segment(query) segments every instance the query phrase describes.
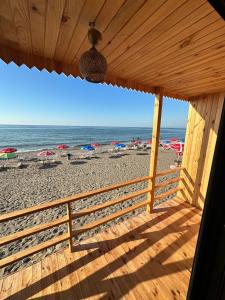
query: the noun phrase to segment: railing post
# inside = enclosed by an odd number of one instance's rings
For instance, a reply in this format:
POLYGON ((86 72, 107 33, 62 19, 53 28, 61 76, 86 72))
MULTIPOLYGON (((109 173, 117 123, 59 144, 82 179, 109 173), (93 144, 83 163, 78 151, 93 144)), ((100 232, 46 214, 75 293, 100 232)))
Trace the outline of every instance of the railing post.
POLYGON ((73 247, 72 232, 72 217, 71 208, 71 204, 69 201, 67 204, 67 211, 68 217, 69 219, 67 224, 68 224, 69 240, 69 248, 72 253, 73 251, 73 247))
POLYGON ((154 114, 153 120, 152 137, 151 155, 150 160, 150 166, 149 175, 152 179, 149 180, 149 187, 151 190, 148 194, 148 200, 147 211, 151 213, 153 211, 154 199, 154 191, 156 172, 157 168, 158 150, 159 144, 160 130, 161 118, 162 108, 163 94, 163 90, 160 88, 158 88, 155 95, 154 114))

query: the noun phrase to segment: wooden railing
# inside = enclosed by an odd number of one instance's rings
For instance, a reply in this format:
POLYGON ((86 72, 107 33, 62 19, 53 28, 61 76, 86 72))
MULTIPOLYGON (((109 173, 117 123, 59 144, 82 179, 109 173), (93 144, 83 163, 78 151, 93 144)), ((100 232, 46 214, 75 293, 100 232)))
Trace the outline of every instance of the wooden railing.
MULTIPOLYGON (((65 241, 69 241, 69 245, 72 252, 73 248, 73 243, 72 238, 77 236, 80 234, 97 227, 141 207, 147 206, 148 202, 147 200, 141 201, 129 207, 85 225, 83 227, 73 230, 72 223, 74 219, 81 217, 117 204, 151 192, 151 189, 148 188, 136 191, 132 193, 104 203, 73 213, 71 208, 71 204, 76 201, 124 187, 135 184, 151 180, 153 179, 149 176, 144 177, 113 185, 91 191, 60 199, 21 210, 16 211, 1 215, 0 218, 0 223, 6 222, 12 220, 42 211, 57 207, 64 205, 67 205, 67 215, 56 219, 56 220, 29 228, 23 230, 10 235, 6 236, 0 238, 0 247, 10 243, 60 225, 67 223, 68 227, 68 232, 42 243, 16 253, 0 260, 0 269, 23 258, 34 254, 45 249, 56 245, 65 241)), ((154 190, 156 190, 177 182, 181 180, 180 176, 155 185, 154 190)), ((176 192, 182 189, 182 187, 177 187, 154 197, 154 200, 159 200, 176 192)), ((181 168, 171 170, 163 171, 157 174, 156 177, 163 176, 175 173, 181 170, 181 168)))

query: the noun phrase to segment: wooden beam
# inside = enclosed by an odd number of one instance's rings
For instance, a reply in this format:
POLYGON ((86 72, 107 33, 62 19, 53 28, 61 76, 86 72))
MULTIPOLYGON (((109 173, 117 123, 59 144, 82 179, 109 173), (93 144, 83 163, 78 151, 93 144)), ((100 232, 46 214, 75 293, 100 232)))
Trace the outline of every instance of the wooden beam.
POLYGON ((7 236, 4 236, 0 238, 0 247, 1 247, 8 243, 11 243, 29 236, 32 235, 36 234, 43 231, 60 225, 68 222, 69 220, 67 216, 63 216, 65 217, 57 218, 57 219, 45 224, 40 224, 36 226, 34 226, 18 232, 16 232, 7 236))
POLYGON ((73 236, 76 236, 85 232, 89 230, 91 230, 108 222, 126 214, 139 208, 145 207, 147 203, 147 199, 143 201, 139 202, 134 205, 131 206, 118 211, 105 217, 100 219, 98 219, 79 228, 73 231, 73 236))
POLYGON ((158 151, 159 143, 160 129, 161 119, 162 109, 163 95, 163 91, 162 89, 158 89, 156 94, 155 95, 154 116, 153 120, 152 137, 152 145, 151 150, 150 165, 149 176, 153 177, 152 178, 149 182, 149 188, 151 191, 148 195, 148 200, 147 211, 151 213, 153 210, 154 198, 154 194, 155 180, 157 167, 158 151))
MULTIPOLYGON (((128 200, 134 198, 148 193, 149 191, 149 189, 143 189, 145 190, 140 190, 136 191, 133 193, 120 197, 116 199, 111 200, 99 205, 92 206, 89 208, 81 210, 72 214, 71 218, 73 219, 78 218, 95 212, 106 208, 117 204, 128 200)), ((1 242, 1 238, 0 240, 1 242)))
POLYGON ((16 262, 17 261, 23 258, 34 254, 42 250, 52 247, 69 239, 69 235, 70 234, 66 233, 62 235, 46 241, 40 244, 30 247, 19 252, 15 254, 13 254, 5 258, 0 260, 0 268, 6 267, 6 266, 16 262))
POLYGON ((69 246, 70 252, 73 252, 73 245, 72 232, 73 228, 72 230, 73 227, 72 218, 71 203, 68 202, 67 205, 67 213, 69 221, 68 222, 68 226, 69 242, 69 246))
POLYGON ((168 191, 156 196, 154 199, 155 200, 159 200, 173 194, 175 194, 179 191, 184 189, 184 187, 179 187, 169 190, 168 191))
POLYGON ((173 178, 166 181, 160 183, 156 185, 155 186, 154 188, 156 189, 154 190, 162 188, 174 183, 181 181, 182 178, 180 177, 175 177, 177 178, 173 178))
POLYGON ((156 177, 164 176, 167 175, 179 172, 185 168, 183 167, 178 167, 174 169, 165 170, 161 171, 156 174, 156 177))

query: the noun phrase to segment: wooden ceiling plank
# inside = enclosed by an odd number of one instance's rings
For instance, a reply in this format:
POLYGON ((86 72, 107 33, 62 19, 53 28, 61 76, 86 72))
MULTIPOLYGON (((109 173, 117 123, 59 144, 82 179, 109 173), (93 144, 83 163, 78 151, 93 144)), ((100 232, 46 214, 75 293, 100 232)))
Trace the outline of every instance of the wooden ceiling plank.
POLYGON ((167 31, 171 27, 177 23, 185 16, 189 14, 189 11, 193 9, 193 7, 199 7, 205 0, 188 0, 184 1, 168 1, 157 10, 155 14, 148 20, 150 21, 145 23, 125 41, 125 45, 121 45, 111 56, 107 57, 107 59, 111 66, 111 70, 113 70, 124 62, 132 57, 132 60, 134 54, 139 52, 147 45, 151 45, 151 42, 155 39, 161 34, 167 31), (119 50, 123 47, 122 51, 119 50))
POLYGON ((168 1, 159 7, 151 17, 145 22, 134 32, 127 38, 126 37, 125 42, 118 46, 111 54, 107 56, 107 60, 110 65, 112 71, 115 66, 120 66, 123 61, 128 57, 133 59, 133 55, 139 51, 143 47, 151 41, 152 37, 152 32, 154 33, 158 27, 162 20, 161 17, 164 16, 165 18, 169 16, 178 8, 187 1, 180 1, 175 3, 171 1, 168 1))
POLYGON ((45 34, 45 26, 46 6, 46 1, 44 0, 29 0, 29 4, 30 22, 31 33, 32 43, 32 50, 33 54, 41 56, 44 56, 44 52, 45 34))
POLYGON ((84 40, 86 36, 87 35, 89 22, 95 20, 100 11, 104 4, 105 0, 92 0, 90 1, 86 1, 86 2, 83 8, 77 25, 73 33, 72 38, 66 52, 64 56, 64 62, 68 63, 72 63, 76 54, 84 40))
MULTIPOLYGON (((192 64, 195 63, 201 59, 201 63, 205 59, 209 57, 210 57, 212 52, 216 52, 217 55, 220 50, 222 46, 223 48, 222 44, 224 40, 224 33, 216 38, 199 46, 197 46, 193 48, 188 51, 186 51, 186 55, 180 55, 179 54, 178 59, 173 59, 169 58, 169 63, 164 63, 159 67, 159 65, 151 66, 151 69, 147 72, 143 72, 142 77, 144 76, 148 81, 151 77, 151 76, 155 78, 157 74, 157 79, 169 78, 167 77, 171 76, 172 72, 176 73, 176 72, 181 74, 186 70, 190 68, 191 68, 192 64)), ((221 31, 225 31, 223 27, 221 31)), ((207 42, 207 37, 205 39, 207 42)), ((141 82, 144 79, 142 78, 141 82)), ((219 66, 219 61, 218 64, 219 66)))
POLYGON ((12 12, 9 1, 7 0, 1 0, 0 3, 0 42, 5 45, 17 48, 19 48, 19 43, 17 35, 17 28, 16 28, 12 12))
MULTIPOLYGON (((191 84, 183 84, 181 87, 183 88, 180 88, 180 86, 178 83, 177 86, 169 86, 169 88, 177 92, 178 94, 183 92, 185 90, 186 93, 191 92, 193 93, 195 90, 204 89, 204 88, 208 90, 208 88, 213 87, 214 87, 217 85, 223 85, 225 88, 225 76, 222 77, 224 78, 216 79, 212 79, 210 80, 209 78, 204 80, 205 81, 198 81, 196 85, 194 80, 191 84)), ((205 89, 204 94, 206 91, 205 89)))
MULTIPOLYGON (((184 83, 186 84, 182 86, 185 88, 181 88, 183 89, 192 89, 193 91, 200 88, 207 87, 214 87, 216 83, 216 85, 224 85, 225 88, 225 76, 224 76, 220 79, 214 79, 208 78, 201 81, 198 81, 195 85, 195 83, 188 84, 190 83, 184 83)), ((181 90, 180 88, 175 89, 179 92, 181 90)))
MULTIPOLYGON (((196 32, 186 37, 181 41, 175 44, 167 50, 162 49, 160 48, 159 55, 154 51, 155 47, 152 51, 152 58, 146 58, 146 62, 147 62, 146 66, 142 68, 141 75, 142 76, 150 75, 155 73, 159 69, 158 66, 167 66, 172 64, 170 63, 180 59, 184 60, 186 56, 190 55, 190 51, 192 47, 198 47, 199 50, 204 49, 209 47, 207 44, 212 43, 213 39, 217 38, 220 33, 224 32, 224 26, 221 27, 221 22, 214 22, 208 26, 202 29, 198 32, 196 32), (150 59, 151 63, 149 64, 150 59)), ((138 73, 136 72, 129 77, 135 77, 138 73)))
MULTIPOLYGON (((184 82, 188 83, 190 80, 190 82, 197 81, 204 78, 210 78, 208 77, 214 78, 218 78, 218 79, 225 74, 223 71, 225 67, 225 60, 221 60, 221 64, 220 62, 219 66, 217 61, 209 63, 211 64, 209 65, 204 65, 203 64, 201 68, 190 69, 192 70, 183 74, 173 74, 173 77, 169 77, 166 81, 164 79, 164 81, 167 85, 175 83, 176 84, 183 84, 184 82)), ((157 84, 161 83, 159 82, 156 77, 156 84, 157 84)))
MULTIPOLYGON (((213 80, 221 80, 219 79, 224 78, 225 75, 220 73, 221 72, 215 72, 209 71, 208 73, 205 71, 203 71, 204 76, 203 77, 201 72, 199 72, 193 73, 193 76, 191 72, 189 78, 185 78, 185 80, 183 80, 179 78, 175 78, 173 82, 164 81, 164 85, 167 86, 169 86, 172 90, 177 89, 177 85, 178 86, 182 87, 188 84, 192 85, 196 82, 197 83, 201 82, 203 80, 208 80, 210 77, 212 81, 213 80)), ((156 80, 157 81, 152 81, 151 84, 154 85, 158 84, 160 83, 156 80)), ((223 64, 223 67, 225 67, 225 64, 223 64)))
POLYGON ((19 45, 21 50, 28 53, 32 53, 32 45, 30 27, 30 22, 28 4, 26 0, 16 1, 14 0, 10 0, 10 4, 13 18, 15 25, 16 28, 19 45))
POLYGON ((65 6, 65 7, 62 18, 56 47, 55 51, 54 58, 59 61, 63 61, 64 56, 71 40, 74 31, 85 3, 85 0, 81 0, 77 1, 73 0, 67 0, 65 6))
MULTIPOLYGON (((158 80, 162 80, 164 81, 166 80, 175 74, 182 74, 190 72, 196 68, 201 69, 199 68, 204 68, 206 65, 209 66, 215 62, 219 68, 220 63, 219 60, 224 59, 224 54, 225 46, 224 44, 223 48, 220 43, 219 47, 222 47, 222 48, 217 49, 213 48, 206 49, 202 55, 200 56, 199 54, 199 59, 194 59, 190 61, 185 64, 177 64, 178 68, 174 69, 172 68, 165 73, 161 73, 162 75, 157 77, 158 80), (217 60, 217 61, 214 60, 218 59, 217 60)), ((221 73, 224 73, 224 69, 221 68, 221 73)))
MULTIPOLYGON (((195 41, 199 39, 199 35, 204 36, 210 33, 210 31, 215 31, 215 26, 214 22, 219 18, 213 13, 208 14, 207 6, 201 6, 198 10, 196 9, 191 17, 188 16, 182 20, 175 26, 169 30, 152 42, 152 49, 150 52, 142 51, 138 54, 134 54, 132 61, 134 67, 136 62, 139 68, 134 70, 131 66, 130 61, 124 62, 123 65, 126 65, 126 69, 123 69, 123 72, 128 75, 139 72, 138 70, 140 69, 147 68, 148 64, 151 67, 154 62, 159 61, 161 62, 163 58, 167 58, 169 54, 171 58, 175 56, 174 51, 178 52, 183 49, 186 50, 187 48, 195 43, 195 41), (191 20, 188 22, 189 18, 191 20), (210 25, 213 23, 212 27, 210 25), (198 17, 201 16, 202 18, 198 17)), ((121 68, 117 67, 114 71, 119 72, 121 68)), ((218 26, 223 27, 220 21, 218 26)))
POLYGON ((161 6, 167 1, 165 0, 159 0, 157 1, 147 1, 137 12, 122 29, 112 40, 111 43, 106 44, 103 50, 101 46, 100 49, 107 58, 111 53, 115 53, 113 52, 118 50, 117 49, 124 41, 128 37, 132 34, 142 25, 147 21, 149 22, 149 21, 152 16, 159 8, 161 6))
MULTIPOLYGON (((119 9, 117 14, 108 25, 103 33, 103 39, 98 47, 98 50, 102 51, 100 50, 106 45, 110 43, 113 38, 126 24, 129 20, 143 4, 146 0, 126 0, 123 5, 119 9)), ((73 62, 78 61, 79 57, 77 53, 73 61, 73 62)), ((80 52, 79 55, 81 54, 80 52)))
POLYGON ((206 85, 200 86, 194 89, 190 88, 188 88, 187 87, 186 92, 189 98, 198 95, 204 95, 212 93, 223 92, 225 91, 225 82, 223 82, 219 84, 214 84, 207 86, 206 85))
POLYGON ((4 18, 9 21, 12 21, 12 16, 11 12, 10 1, 8 0, 0 0, 0 17, 3 18, 4 18))
MULTIPOLYGON (((111 0, 106 0, 106 1, 102 9, 97 17, 96 16, 95 23, 96 27, 100 32, 104 32, 108 25, 112 20, 113 18, 117 13, 119 9, 120 9, 124 2, 124 0, 114 0, 113 5, 111 0)), ((79 49, 76 55, 76 57, 80 57, 83 53, 84 52, 88 50, 91 46, 87 38, 86 38, 79 49)), ((104 36, 103 34, 103 38, 104 40, 104 36)))
POLYGON ((47 5, 46 19, 45 34, 45 41, 44 56, 49 58, 53 58, 55 51, 56 46, 58 37, 64 9, 65 5, 65 0, 48 0, 47 5))
POLYGON ((215 84, 213 88, 208 88, 207 90, 204 88, 196 90, 193 92, 194 91, 189 91, 189 98, 192 97, 205 95, 209 94, 225 92, 225 86, 224 84, 221 86, 215 86, 215 84))

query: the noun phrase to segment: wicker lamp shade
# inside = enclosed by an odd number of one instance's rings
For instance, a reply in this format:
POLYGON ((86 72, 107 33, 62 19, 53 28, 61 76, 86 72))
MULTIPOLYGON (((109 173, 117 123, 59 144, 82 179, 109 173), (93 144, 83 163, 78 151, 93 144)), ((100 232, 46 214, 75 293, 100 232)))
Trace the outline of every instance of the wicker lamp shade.
POLYGON ((97 83, 99 83, 103 81, 105 77, 107 69, 107 63, 105 58, 100 52, 99 53, 95 47, 92 47, 91 49, 83 53, 80 59, 79 64, 79 68, 80 72, 85 79, 90 82, 97 83))
POLYGON ((88 37, 89 41, 92 45, 92 48, 82 54, 79 61, 79 69, 81 74, 87 81, 95 83, 99 83, 103 81, 105 77, 107 69, 107 62, 105 58, 95 47, 101 39, 102 37, 100 32, 94 28, 95 24, 94 22, 89 22, 90 28, 88 32, 88 37))

